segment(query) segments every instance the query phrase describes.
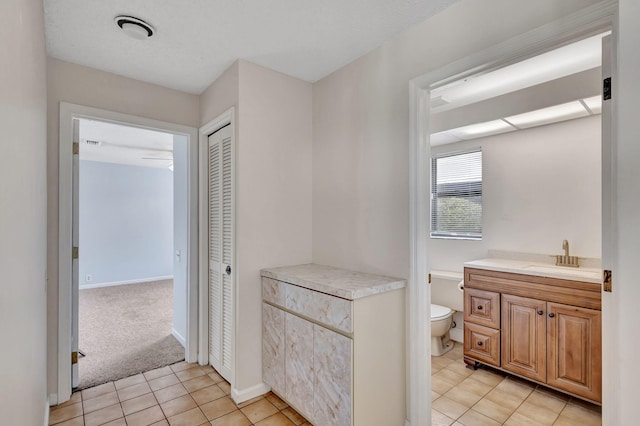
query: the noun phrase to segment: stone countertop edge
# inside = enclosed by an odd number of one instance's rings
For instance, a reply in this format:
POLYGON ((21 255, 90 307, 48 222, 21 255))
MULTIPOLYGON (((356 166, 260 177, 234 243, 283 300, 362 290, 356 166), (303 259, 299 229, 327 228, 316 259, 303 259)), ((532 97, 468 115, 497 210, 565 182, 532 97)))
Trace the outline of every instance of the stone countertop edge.
POLYGON ((575 281, 586 282, 596 284, 601 284, 602 278, 602 273, 600 269, 596 268, 580 268, 575 272, 588 272, 594 274, 591 276, 577 275, 572 275, 570 270, 565 273, 542 272, 525 268, 529 266, 552 267, 555 265, 545 263, 508 259, 486 258, 465 262, 463 267, 470 268, 488 270, 493 270, 501 272, 516 273, 525 275, 536 276, 575 281))
POLYGON ((272 268, 265 268, 260 271, 261 276, 273 279, 349 300, 354 300, 407 287, 404 279, 337 268, 315 264, 304 264, 272 268), (317 276, 321 274, 331 274, 331 276, 317 276))

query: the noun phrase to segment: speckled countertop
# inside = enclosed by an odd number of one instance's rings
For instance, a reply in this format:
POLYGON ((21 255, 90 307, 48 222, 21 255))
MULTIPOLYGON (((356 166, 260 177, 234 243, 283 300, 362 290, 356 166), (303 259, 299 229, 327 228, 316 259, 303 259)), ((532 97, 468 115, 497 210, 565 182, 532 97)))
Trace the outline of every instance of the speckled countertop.
POLYGON ((577 268, 557 266, 553 264, 521 260, 488 258, 463 263, 465 267, 478 269, 491 270, 537 276, 554 278, 594 283, 601 283, 602 279, 602 271, 598 268, 593 268, 581 267, 577 268))
POLYGON ((300 265, 261 269, 261 276, 274 279, 343 298, 353 300, 406 287, 406 281, 402 279, 341 269, 317 264, 304 264, 300 265))

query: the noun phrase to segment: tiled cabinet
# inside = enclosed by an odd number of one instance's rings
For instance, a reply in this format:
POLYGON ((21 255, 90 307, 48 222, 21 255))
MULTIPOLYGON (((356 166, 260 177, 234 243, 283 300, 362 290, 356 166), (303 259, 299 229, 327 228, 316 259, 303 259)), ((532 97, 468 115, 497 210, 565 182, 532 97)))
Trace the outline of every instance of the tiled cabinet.
POLYGON ((599 284, 469 268, 465 268, 465 321, 464 348, 465 362, 473 366, 484 363, 594 402, 601 402, 601 300, 599 284))
POLYGON ((350 300, 277 279, 262 276, 263 302, 263 380, 277 394, 314 424, 343 426, 381 424, 403 424, 406 414, 404 364, 405 349, 404 328, 404 288, 350 300))

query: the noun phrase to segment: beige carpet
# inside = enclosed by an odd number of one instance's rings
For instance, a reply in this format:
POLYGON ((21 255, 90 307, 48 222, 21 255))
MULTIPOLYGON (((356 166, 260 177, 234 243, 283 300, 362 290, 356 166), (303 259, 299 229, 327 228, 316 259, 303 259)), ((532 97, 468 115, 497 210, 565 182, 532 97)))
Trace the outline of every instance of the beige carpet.
POLYGON ((79 358, 79 389, 86 388, 174 363, 184 359, 184 347, 171 335, 173 315, 173 280, 166 280, 143 283, 81 290, 79 297, 79 348, 86 356, 79 358))

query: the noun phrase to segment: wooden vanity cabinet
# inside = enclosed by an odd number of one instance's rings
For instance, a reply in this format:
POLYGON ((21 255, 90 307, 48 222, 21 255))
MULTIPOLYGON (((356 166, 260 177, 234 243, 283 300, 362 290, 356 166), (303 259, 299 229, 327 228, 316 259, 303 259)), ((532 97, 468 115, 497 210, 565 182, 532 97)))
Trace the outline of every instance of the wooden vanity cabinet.
POLYGON ((464 348, 465 362, 473 367, 480 363, 487 364, 551 387, 597 403, 601 402, 602 385, 601 372, 601 301, 599 284, 477 269, 465 268, 465 318, 464 348), (487 328, 486 308, 477 301, 490 300, 491 312, 499 311, 498 322, 487 328), (482 338, 490 335, 494 336, 493 342, 484 342, 482 338), (486 348, 490 346, 494 355, 490 355, 486 348), (476 312, 481 305, 481 316, 476 312), (495 348, 496 335, 499 342, 495 348))

